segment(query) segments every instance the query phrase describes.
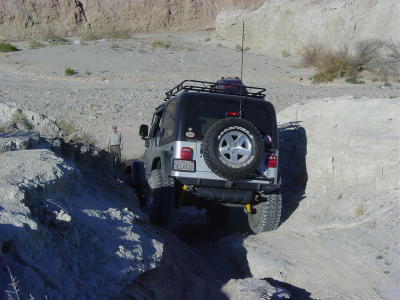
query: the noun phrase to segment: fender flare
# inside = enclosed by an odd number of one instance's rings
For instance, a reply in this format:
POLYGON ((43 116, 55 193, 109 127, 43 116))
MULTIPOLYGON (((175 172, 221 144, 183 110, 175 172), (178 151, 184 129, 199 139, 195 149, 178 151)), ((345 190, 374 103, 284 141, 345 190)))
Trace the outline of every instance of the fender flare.
POLYGON ((154 158, 152 163, 151 170, 157 169, 159 167, 154 165, 159 163, 157 161, 161 162, 160 163, 159 168, 160 168, 163 176, 171 176, 171 172, 172 166, 171 167, 172 161, 171 163, 172 154, 167 151, 161 151, 158 156, 154 158))

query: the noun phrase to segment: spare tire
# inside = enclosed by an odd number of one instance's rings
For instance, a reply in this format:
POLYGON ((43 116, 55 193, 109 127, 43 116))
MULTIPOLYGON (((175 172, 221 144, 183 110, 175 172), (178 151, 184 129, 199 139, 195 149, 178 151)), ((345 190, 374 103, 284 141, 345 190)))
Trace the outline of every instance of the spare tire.
POLYGON ((207 165, 214 173, 223 178, 230 180, 245 178, 254 173, 259 166, 264 156, 264 143, 261 135, 258 129, 249 121, 244 119, 228 118, 219 121, 212 125, 206 133, 202 145, 202 149, 205 161, 207 165))

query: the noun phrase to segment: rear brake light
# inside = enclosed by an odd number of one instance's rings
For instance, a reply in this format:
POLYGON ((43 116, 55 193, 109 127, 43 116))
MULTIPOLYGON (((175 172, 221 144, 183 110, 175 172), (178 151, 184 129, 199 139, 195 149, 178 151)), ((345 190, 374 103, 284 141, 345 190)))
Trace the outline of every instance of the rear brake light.
POLYGON ((184 160, 192 160, 193 154, 193 149, 189 147, 182 147, 181 150, 181 159, 184 160))
POLYGON ((271 154, 268 159, 267 166, 269 168, 277 168, 278 164, 278 156, 274 154, 271 154))
POLYGON ((228 112, 227 111, 226 116, 231 117, 238 117, 241 115, 237 112, 228 112))

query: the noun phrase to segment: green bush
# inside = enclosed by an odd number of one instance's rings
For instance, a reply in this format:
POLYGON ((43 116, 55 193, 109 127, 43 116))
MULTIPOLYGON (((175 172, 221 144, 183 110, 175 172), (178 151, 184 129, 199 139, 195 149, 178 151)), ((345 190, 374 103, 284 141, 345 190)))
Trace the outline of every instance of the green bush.
POLYGON ((346 79, 345 81, 348 83, 355 84, 363 84, 366 82, 359 80, 355 75, 347 78, 346 79))
POLYGON ((0 52, 11 52, 18 51, 18 48, 11 44, 7 43, 5 43, 1 42, 0 45, 0 52))
POLYGON ((64 72, 66 76, 72 76, 77 74, 78 72, 75 70, 71 68, 66 68, 64 72))

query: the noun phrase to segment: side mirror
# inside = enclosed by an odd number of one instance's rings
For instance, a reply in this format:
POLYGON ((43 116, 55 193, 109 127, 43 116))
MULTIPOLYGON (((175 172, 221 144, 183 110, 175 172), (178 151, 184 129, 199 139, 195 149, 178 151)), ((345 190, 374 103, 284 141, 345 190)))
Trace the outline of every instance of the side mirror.
POLYGON ((143 123, 140 127, 139 131, 139 135, 144 139, 146 139, 148 135, 148 126, 144 124, 143 123))

